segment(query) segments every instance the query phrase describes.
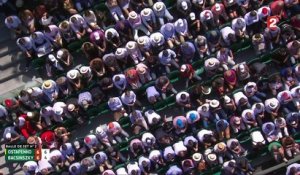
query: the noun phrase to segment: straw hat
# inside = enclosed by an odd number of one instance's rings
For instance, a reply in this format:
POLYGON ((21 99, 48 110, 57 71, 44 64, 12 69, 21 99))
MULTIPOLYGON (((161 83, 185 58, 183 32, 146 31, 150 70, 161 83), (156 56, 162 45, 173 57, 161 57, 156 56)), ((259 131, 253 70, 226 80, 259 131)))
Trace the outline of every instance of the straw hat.
POLYGON ((217 146, 218 150, 222 151, 226 150, 224 149, 226 148, 224 143, 222 142, 218 143, 217 146))
POLYGON ((154 4, 154 9, 158 11, 161 11, 163 8, 164 4, 162 2, 158 2, 154 4))
POLYGON ((213 99, 214 100, 211 100, 209 105, 211 106, 209 107, 216 108, 220 105, 220 104, 218 100, 213 99))
POLYGON ((137 19, 138 16, 136 12, 135 11, 131 11, 129 14, 129 18, 132 19, 137 19))
POLYGON ((83 74, 90 73, 91 72, 91 68, 88 66, 82 66, 80 69, 80 73, 83 74))
POLYGON ((194 153, 192 156, 192 159, 196 162, 200 161, 202 158, 202 154, 198 153, 194 153))
POLYGON ((139 45, 143 45, 146 44, 146 40, 142 37, 139 37, 137 41, 137 42, 139 45))
POLYGON ((202 86, 201 90, 204 95, 209 95, 211 92, 211 87, 207 86, 202 86))
POLYGON ((74 70, 69 70, 71 71, 67 72, 67 77, 73 80, 77 78, 78 74, 78 71, 73 69, 74 70))
POLYGON ((47 80, 43 82, 42 87, 44 89, 48 89, 52 88, 53 84, 52 84, 51 80, 47 80))
POLYGON ((149 8, 144 8, 141 12, 143 16, 149 16, 151 11, 151 9, 149 8))
POLYGON ((142 66, 137 66, 137 72, 140 74, 145 74, 146 72, 146 68, 142 66))
POLYGON ((212 154, 208 154, 207 156, 208 160, 213 162, 214 161, 217 159, 216 154, 210 153, 212 154))
POLYGON ((135 42, 133 41, 129 41, 128 43, 127 41, 126 48, 131 49, 133 49, 135 45, 135 42))

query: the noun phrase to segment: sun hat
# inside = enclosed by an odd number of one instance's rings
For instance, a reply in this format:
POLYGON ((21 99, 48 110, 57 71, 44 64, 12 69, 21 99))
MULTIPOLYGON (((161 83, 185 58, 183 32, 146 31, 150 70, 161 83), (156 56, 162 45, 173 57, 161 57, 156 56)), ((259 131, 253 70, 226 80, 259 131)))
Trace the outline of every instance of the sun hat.
POLYGON ((211 87, 207 86, 202 86, 201 91, 204 95, 209 95, 211 92, 211 87))
POLYGON ((129 18, 132 19, 136 19, 138 16, 136 12, 135 11, 131 11, 129 14, 129 18))
POLYGON ((151 9, 149 8, 144 8, 141 12, 143 16, 149 16, 151 11, 151 9))
POLYGON ((216 158, 216 154, 212 153, 210 154, 208 154, 207 157, 209 161, 215 161, 217 157, 216 158))
POLYGON ((202 154, 198 153, 194 153, 192 156, 192 159, 196 162, 200 161, 202 158, 202 154))
POLYGON ((80 69, 80 73, 83 74, 90 73, 91 72, 91 68, 88 66, 82 66, 80 69))
POLYGON ((42 87, 44 89, 48 89, 52 88, 53 85, 52 84, 51 80, 47 80, 43 82, 42 87))
POLYGON ((220 105, 220 104, 218 100, 213 99, 214 100, 211 100, 209 105, 211 106, 209 107, 216 108, 220 105))
POLYGON ((78 71, 73 69, 73 70, 68 71, 67 73, 67 77, 73 80, 77 78, 78 74, 78 71))

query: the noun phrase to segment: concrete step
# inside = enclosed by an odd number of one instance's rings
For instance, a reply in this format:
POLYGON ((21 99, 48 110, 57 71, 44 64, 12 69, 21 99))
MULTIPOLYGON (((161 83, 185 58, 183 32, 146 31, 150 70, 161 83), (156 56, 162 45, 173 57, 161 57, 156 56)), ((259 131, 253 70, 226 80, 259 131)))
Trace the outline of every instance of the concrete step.
POLYGON ((12 39, 10 39, 4 42, 0 42, 0 58, 6 55, 9 55, 20 50, 17 46, 16 43, 16 41, 12 39))
POLYGON ((21 64, 21 62, 25 59, 23 54, 21 53, 23 52, 15 52, 8 55, 4 56, 0 58, 0 70, 3 70, 9 67, 19 65, 17 64, 21 64))

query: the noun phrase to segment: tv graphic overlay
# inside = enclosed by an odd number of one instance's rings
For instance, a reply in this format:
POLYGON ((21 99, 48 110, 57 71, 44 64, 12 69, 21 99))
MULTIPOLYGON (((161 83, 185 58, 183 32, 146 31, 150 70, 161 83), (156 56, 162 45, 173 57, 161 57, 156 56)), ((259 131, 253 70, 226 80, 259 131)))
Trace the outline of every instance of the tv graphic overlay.
POLYGON ((44 159, 48 160, 49 155, 50 151, 49 149, 42 149, 37 146, 38 145, 22 144, 6 144, 5 147, 5 158, 6 162, 12 162, 31 161, 38 161, 42 159, 44 159))

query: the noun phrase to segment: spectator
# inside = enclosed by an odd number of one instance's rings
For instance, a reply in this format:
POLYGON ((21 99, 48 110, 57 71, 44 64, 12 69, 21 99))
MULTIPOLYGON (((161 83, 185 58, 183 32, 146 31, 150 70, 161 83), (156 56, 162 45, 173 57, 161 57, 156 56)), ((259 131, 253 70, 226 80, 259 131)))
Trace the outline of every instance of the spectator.
POLYGON ((196 81, 200 81, 202 80, 201 77, 199 77, 193 68, 191 64, 183 64, 182 66, 181 64, 180 70, 181 76, 184 80, 185 78, 185 86, 187 89, 189 85, 189 81, 193 80, 194 78, 196 81))
POLYGON ((162 77, 157 78, 155 82, 155 86, 157 89, 158 90, 159 90, 162 95, 162 98, 165 99, 166 97, 166 93, 170 91, 174 94, 177 94, 177 92, 174 88, 169 79, 165 76, 160 76, 162 77))
POLYGON ((165 21, 164 23, 164 18, 168 18, 167 19, 169 22, 173 20, 174 18, 167 9, 164 3, 162 2, 156 2, 153 6, 153 10, 155 14, 158 19, 161 26, 164 25, 165 21))

